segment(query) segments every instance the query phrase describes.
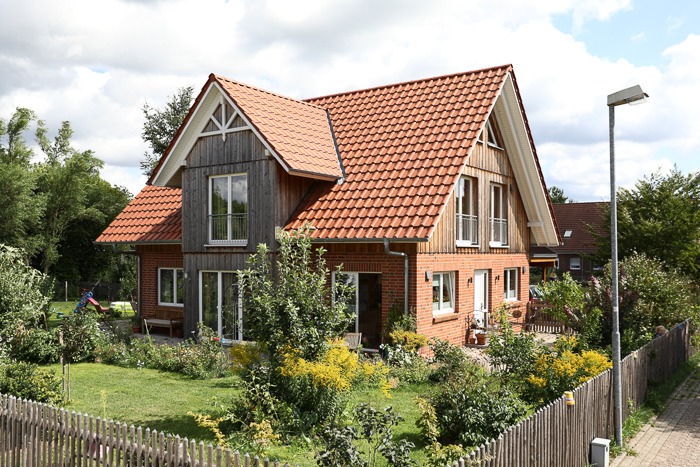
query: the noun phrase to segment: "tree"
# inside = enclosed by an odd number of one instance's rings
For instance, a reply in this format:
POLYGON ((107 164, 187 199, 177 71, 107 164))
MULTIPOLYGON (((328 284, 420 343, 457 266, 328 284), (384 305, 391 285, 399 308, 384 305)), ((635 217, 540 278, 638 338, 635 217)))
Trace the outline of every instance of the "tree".
POLYGON ((150 151, 144 152, 144 159, 140 164, 143 175, 150 176, 161 157, 167 149, 171 141, 187 115, 193 98, 193 86, 179 88, 170 98, 163 109, 155 109, 146 103, 142 108, 145 119, 141 138, 150 146, 150 151))
POLYGON ((34 112, 25 108, 17 108, 15 112, 10 119, 6 122, 0 118, 0 162, 8 162, 19 163, 25 166, 29 164, 34 152, 27 146, 23 135, 29 128, 31 122, 36 120, 36 116, 34 112), (7 138, 7 145, 3 146, 1 140, 7 138))
POLYGON ((575 201, 565 196, 563 189, 556 186, 551 186, 549 189, 549 193, 552 203, 557 204, 572 203, 575 201))
MULTIPOLYGON (((700 203, 700 173, 683 174, 675 167, 667 176, 657 172, 637 182, 633 189, 619 189, 617 194, 618 230, 618 254, 620 258, 626 258, 636 251, 661 260, 668 266, 694 278, 696 281, 700 280, 700 203)), ((608 235, 599 238, 599 258, 610 259, 610 237, 608 229, 608 235)), ((606 225, 610 225, 609 206, 605 215, 608 221, 606 225)))

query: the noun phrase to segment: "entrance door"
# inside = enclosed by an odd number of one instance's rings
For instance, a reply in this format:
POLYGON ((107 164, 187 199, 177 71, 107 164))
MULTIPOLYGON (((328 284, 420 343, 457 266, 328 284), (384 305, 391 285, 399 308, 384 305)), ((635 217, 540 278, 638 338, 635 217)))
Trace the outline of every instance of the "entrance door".
POLYGON ((474 319, 479 327, 485 327, 488 321, 488 270, 475 270, 474 275, 474 319))
POLYGON ((381 312, 382 280, 381 274, 371 273, 360 273, 344 272, 338 274, 334 273, 334 282, 341 281, 347 284, 354 285, 355 293, 348 299, 348 306, 355 315, 355 321, 349 326, 348 331, 362 333, 362 346, 368 348, 377 348, 381 342, 382 320, 381 312))

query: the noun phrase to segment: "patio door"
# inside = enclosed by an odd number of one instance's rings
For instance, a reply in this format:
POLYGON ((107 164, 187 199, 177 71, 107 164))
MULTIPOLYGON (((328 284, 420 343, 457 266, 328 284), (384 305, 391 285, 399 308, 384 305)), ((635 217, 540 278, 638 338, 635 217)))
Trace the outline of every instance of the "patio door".
POLYGON ((381 342, 382 320, 381 312, 382 278, 381 274, 375 273, 365 273, 344 272, 340 273, 333 273, 333 284, 339 281, 353 286, 354 292, 349 298, 347 304, 350 309, 355 315, 355 321, 349 325, 348 332, 362 333, 362 346, 368 348, 377 348, 381 342))
POLYGON ((200 321, 217 332, 221 337, 223 343, 245 340, 245 319, 242 308, 242 301, 239 293, 237 272, 225 271, 200 271, 200 321))
POLYGON ((474 319, 480 327, 484 327, 488 321, 488 270, 475 270, 474 275, 474 319))

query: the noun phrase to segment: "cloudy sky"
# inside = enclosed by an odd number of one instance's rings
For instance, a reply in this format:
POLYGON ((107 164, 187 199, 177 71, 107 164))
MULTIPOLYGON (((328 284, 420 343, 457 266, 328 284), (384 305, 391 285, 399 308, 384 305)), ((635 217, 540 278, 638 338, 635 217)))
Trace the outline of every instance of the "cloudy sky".
POLYGON ((618 184, 629 187, 645 175, 677 165, 682 172, 700 172, 700 2, 692 0, 337 0, 0 0, 0 118, 8 119, 16 107, 30 107, 55 131, 63 120, 69 120, 75 130, 74 143, 81 149, 92 149, 106 164, 102 177, 137 194, 146 181, 138 167, 146 147, 141 138, 143 103, 159 108, 180 87, 193 85, 197 93, 211 72, 295 98, 304 98, 510 63, 513 63, 547 184, 559 186, 576 202, 609 199, 607 94, 639 83, 651 97, 645 105, 617 107, 616 144, 618 184))

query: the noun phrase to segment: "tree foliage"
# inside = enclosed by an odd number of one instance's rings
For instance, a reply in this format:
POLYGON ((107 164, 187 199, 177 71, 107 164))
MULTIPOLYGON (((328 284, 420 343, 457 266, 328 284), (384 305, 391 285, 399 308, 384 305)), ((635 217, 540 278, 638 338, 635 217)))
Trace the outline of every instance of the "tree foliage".
POLYGON ((143 175, 150 176, 161 156, 165 153, 175 134, 187 115, 193 98, 193 86, 178 88, 176 93, 172 95, 162 109, 153 108, 147 103, 141 108, 145 118, 142 134, 142 138, 149 146, 151 150, 144 153, 144 159, 140 164, 143 175))
MULTIPOLYGON (((637 182, 633 189, 619 189, 617 194, 618 228, 618 254, 621 259, 627 257, 635 252, 642 253, 649 257, 658 258, 671 268, 676 269, 698 280, 700 279, 700 203, 700 173, 683 174, 675 167, 671 172, 665 175, 658 172, 637 182)), ((610 258, 610 234, 599 238, 599 255, 604 259, 610 258)), ((608 227, 610 216, 609 206, 606 215, 608 227)))
POLYGON ((575 201, 565 195, 563 189, 556 186, 552 186, 548 189, 550 197, 552 203, 557 204, 572 203, 575 201))

